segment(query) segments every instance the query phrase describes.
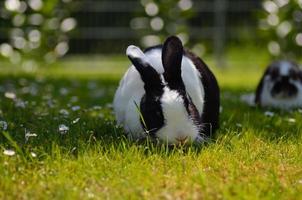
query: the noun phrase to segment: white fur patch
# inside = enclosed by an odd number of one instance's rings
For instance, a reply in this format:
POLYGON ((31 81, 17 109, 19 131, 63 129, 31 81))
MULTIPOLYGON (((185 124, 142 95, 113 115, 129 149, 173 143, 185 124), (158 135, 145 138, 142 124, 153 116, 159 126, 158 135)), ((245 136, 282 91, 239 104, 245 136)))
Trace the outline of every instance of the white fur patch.
POLYGON ((182 78, 187 92, 191 98, 198 111, 200 115, 203 113, 204 105, 204 97, 205 95, 204 88, 201 81, 201 76, 200 74, 191 60, 186 57, 183 57, 182 64, 182 78))
POLYGON ((139 58, 143 60, 144 61, 146 61, 146 57, 144 53, 143 53, 139 47, 132 45, 128 46, 128 47, 126 51, 126 55, 133 58, 139 58))
POLYGON ((116 115, 117 123, 124 126, 126 132, 131 133, 131 137, 140 138, 144 136, 142 126, 141 126, 138 112, 134 102, 136 102, 139 106, 141 99, 145 92, 144 89, 144 84, 139 74, 133 65, 127 71, 122 79, 118 88, 115 95, 113 103, 115 115, 116 115))
POLYGON ((164 73, 164 69, 162 63, 162 58, 161 60, 162 54, 162 50, 157 48, 155 49, 153 49, 145 53, 146 56, 148 61, 151 65, 159 74, 163 74, 164 73))
POLYGON ((164 93, 161 99, 161 103, 165 120, 165 126, 163 127, 156 133, 158 138, 159 138, 163 141, 170 143, 178 143, 183 140, 190 141, 195 141, 198 135, 199 135, 198 128, 194 125, 193 121, 189 118, 188 114, 184 106, 183 98, 175 91, 168 89, 170 88, 164 87, 164 93))
POLYGON ((292 66, 290 65, 292 64, 286 61, 281 61, 278 67, 279 67, 279 72, 281 76, 288 76, 291 68, 292 66))
POLYGON ((287 99, 276 98, 272 97, 271 93, 272 87, 273 89, 274 84, 270 78, 270 77, 268 74, 264 79, 262 92, 260 96, 261 100, 261 105, 264 106, 273 107, 283 109, 289 109, 297 107, 302 107, 302 86, 301 82, 292 80, 290 80, 291 83, 297 87, 298 91, 297 96, 287 99))

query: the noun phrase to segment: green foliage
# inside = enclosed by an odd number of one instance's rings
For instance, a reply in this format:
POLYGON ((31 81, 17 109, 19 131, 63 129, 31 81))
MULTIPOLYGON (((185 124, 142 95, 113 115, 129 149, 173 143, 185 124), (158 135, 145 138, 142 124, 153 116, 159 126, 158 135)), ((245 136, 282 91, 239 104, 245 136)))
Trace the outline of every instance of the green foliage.
POLYGON ((7 41, 0 44, 0 56, 7 57, 13 64, 22 64, 24 68, 30 70, 36 66, 34 62, 41 61, 48 63, 52 63, 58 58, 65 55, 68 51, 68 40, 70 33, 76 26, 76 20, 70 17, 72 8, 72 0, 49 0, 45 1, 39 0, 6 0, 0 3, 0 8, 2 12, 0 16, 3 25, 2 30, 3 34, 6 35, 7 41))
POLYGON ((263 17, 260 21, 260 27, 263 31, 264 38, 268 41, 268 49, 273 57, 289 58, 293 59, 301 57, 302 41, 302 0, 265 0, 263 3, 264 12, 263 10, 263 17))
POLYGON ((193 1, 189 0, 167 0, 163 1, 157 0, 141 0, 141 4, 143 7, 144 12, 135 18, 131 19, 131 27, 136 30, 137 30, 141 38, 142 45, 146 47, 157 44, 163 42, 166 37, 170 35, 178 35, 182 40, 185 45, 189 41, 188 27, 188 21, 194 14, 193 5, 193 1))

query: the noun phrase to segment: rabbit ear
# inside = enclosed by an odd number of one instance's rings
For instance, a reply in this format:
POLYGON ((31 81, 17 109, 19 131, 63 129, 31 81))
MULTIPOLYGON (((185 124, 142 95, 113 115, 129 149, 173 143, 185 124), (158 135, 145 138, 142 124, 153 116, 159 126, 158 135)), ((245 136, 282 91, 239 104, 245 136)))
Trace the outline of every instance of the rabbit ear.
POLYGON ((136 58, 141 60, 145 62, 146 62, 146 57, 145 55, 139 47, 132 45, 128 46, 128 47, 126 51, 126 55, 130 58, 131 61, 131 57, 133 59, 137 59, 136 58))
POLYGON ((163 85, 160 76, 157 72, 149 63, 144 53, 137 47, 132 45, 127 48, 126 54, 136 69, 139 73, 141 77, 141 78, 145 85, 144 86, 147 94, 148 93, 157 92, 162 91, 163 85))
POLYGON ((182 81, 181 76, 181 65, 183 53, 183 47, 182 43, 178 37, 174 36, 170 36, 165 42, 163 46, 162 53, 162 61, 165 72, 164 73, 164 77, 171 89, 175 89, 179 87, 179 83, 183 82, 182 81))

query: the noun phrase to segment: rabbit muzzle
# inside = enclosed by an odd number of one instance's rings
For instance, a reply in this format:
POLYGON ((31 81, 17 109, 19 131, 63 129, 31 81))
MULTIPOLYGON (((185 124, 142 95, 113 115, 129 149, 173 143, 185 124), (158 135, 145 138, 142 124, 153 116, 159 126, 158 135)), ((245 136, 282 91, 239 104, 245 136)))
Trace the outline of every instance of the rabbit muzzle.
POLYGON ((272 88, 271 93, 272 97, 279 99, 289 99, 294 98, 296 97, 298 93, 298 89, 297 87, 290 78, 289 76, 283 76, 277 80, 274 84, 272 88))

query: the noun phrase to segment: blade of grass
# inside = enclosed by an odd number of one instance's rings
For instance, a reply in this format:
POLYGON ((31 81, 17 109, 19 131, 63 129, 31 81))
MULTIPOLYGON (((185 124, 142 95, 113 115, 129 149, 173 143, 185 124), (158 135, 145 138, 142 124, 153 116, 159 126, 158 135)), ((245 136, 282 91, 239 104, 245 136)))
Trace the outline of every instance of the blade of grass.
POLYGON ((22 158, 23 161, 27 160, 25 158, 25 157, 24 153, 20 147, 19 146, 10 135, 8 132, 3 131, 2 133, 3 135, 8 141, 13 148, 15 148, 15 149, 19 154, 22 158))

